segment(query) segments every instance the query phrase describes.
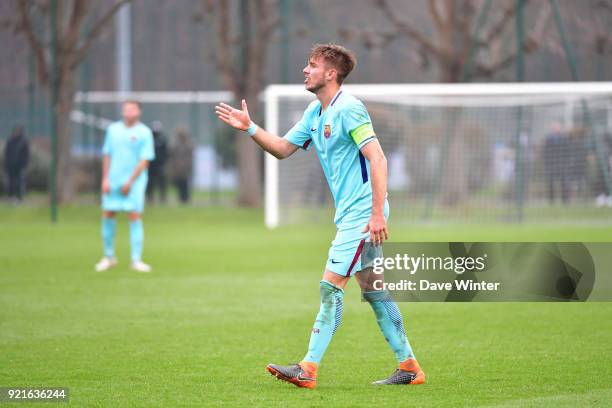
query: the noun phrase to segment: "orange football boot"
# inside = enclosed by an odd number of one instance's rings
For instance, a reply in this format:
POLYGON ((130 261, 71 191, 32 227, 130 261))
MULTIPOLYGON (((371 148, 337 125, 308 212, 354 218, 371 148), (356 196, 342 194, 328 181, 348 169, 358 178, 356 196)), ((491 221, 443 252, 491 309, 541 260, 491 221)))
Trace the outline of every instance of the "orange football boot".
POLYGON ((316 387, 317 368, 318 368, 317 364, 313 362, 302 362, 298 364, 284 366, 273 364, 269 364, 266 368, 269 373, 279 379, 293 384, 299 387, 313 389, 316 387))
POLYGON ((388 379, 373 382, 373 384, 380 385, 416 385, 425 383, 425 374, 414 357, 399 363, 399 367, 388 379))

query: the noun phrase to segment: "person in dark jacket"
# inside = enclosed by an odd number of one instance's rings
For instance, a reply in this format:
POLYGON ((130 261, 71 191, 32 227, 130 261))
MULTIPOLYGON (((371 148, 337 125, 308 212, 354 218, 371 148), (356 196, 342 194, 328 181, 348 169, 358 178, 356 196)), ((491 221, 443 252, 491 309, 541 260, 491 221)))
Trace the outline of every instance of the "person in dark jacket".
POLYGON ((29 145, 24 132, 23 126, 16 126, 6 143, 4 154, 4 167, 7 178, 7 195, 17 201, 21 201, 25 193, 25 171, 27 167, 29 156, 29 145))
POLYGON ((178 193, 179 199, 182 204, 186 204, 190 201, 191 191, 191 185, 193 170, 193 161, 194 147, 192 139, 187 129, 181 127, 176 130, 176 140, 172 152, 172 166, 174 182, 178 193))
POLYGON ((604 133, 602 136, 602 141, 600 148, 603 150, 602 155, 604 163, 599 162, 599 159, 596 159, 596 171, 593 188, 596 195, 596 203, 597 207, 604 207, 602 206, 612 207, 612 191, 609 190, 607 182, 608 177, 612 177, 612 133, 604 133))
POLYGON ((559 187, 561 200, 564 204, 568 203, 570 196, 570 187, 567 162, 568 164, 571 154, 571 141, 559 123, 554 123, 551 131, 545 138, 543 149, 543 158, 545 174, 548 183, 549 199, 550 204, 554 203, 556 187, 559 187))
POLYGON ((567 166, 567 171, 572 187, 572 191, 574 191, 578 197, 584 196, 587 188, 588 164, 588 154, 589 156, 587 134, 585 129, 581 127, 576 127, 571 130, 569 136, 569 144, 568 148, 569 152, 569 156, 567 166))
POLYGON ((162 203, 166 202, 167 181, 166 180, 165 167, 168 156, 167 138, 163 132, 161 122, 156 121, 152 123, 152 130, 154 141, 155 159, 149 164, 149 179, 147 187, 147 197, 149 201, 153 201, 157 189, 159 193, 158 197, 162 203))

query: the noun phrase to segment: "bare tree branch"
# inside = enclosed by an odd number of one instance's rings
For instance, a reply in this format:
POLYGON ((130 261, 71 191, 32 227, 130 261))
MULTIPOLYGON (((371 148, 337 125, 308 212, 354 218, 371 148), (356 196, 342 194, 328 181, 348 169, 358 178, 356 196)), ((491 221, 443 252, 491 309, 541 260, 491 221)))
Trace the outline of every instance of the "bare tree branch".
POLYGON ((437 0, 428 0, 428 5, 429 11, 435 24, 438 29, 442 28, 444 24, 443 20, 439 12, 437 0))
MULTIPOLYGON (((75 50, 71 66, 74 67, 80 63, 85 57, 88 51, 91 46, 120 8, 124 5, 132 1, 133 0, 120 0, 112 6, 99 20, 94 23, 93 27, 85 39, 84 43, 79 48, 75 50)), ((78 3, 81 0, 77 0, 78 3)))
MULTIPOLYGON (((278 8, 278 0, 255 0, 255 12, 257 24, 255 32, 255 36, 252 43, 253 52, 251 53, 252 65, 252 78, 248 81, 247 86, 255 87, 259 87, 259 84, 263 82, 264 66, 265 62, 263 57, 266 53, 262 51, 267 46, 272 32, 278 24, 280 17, 277 12, 278 8)), ((251 93, 255 93, 255 89, 251 89, 251 93)))
POLYGON ((612 13, 612 2, 604 0, 602 0, 598 2, 598 7, 605 10, 610 11, 608 12, 612 13))
POLYGON ((44 47, 41 41, 36 36, 32 22, 30 18, 27 0, 19 0, 18 5, 20 30, 24 32, 27 40, 35 55, 37 63, 37 68, 39 79, 44 85, 48 80, 48 68, 46 58, 45 59, 44 47))
MULTIPOLYGON (((470 49, 472 42, 472 22, 475 10, 475 8, 471 0, 466 0, 462 6, 462 10, 464 11, 463 15, 459 17, 459 30, 462 34, 462 51, 460 57, 462 66, 466 61, 470 56, 470 49)), ((477 48, 478 46, 477 42, 476 44, 477 48)))
POLYGON ((383 48, 390 44, 392 41, 398 37, 398 32, 393 32, 364 31, 360 33, 362 41, 365 47, 369 49, 383 48))
POLYGON ((472 0, 464 0, 460 8, 461 12, 458 17, 458 21, 460 30, 466 32, 467 34, 471 34, 471 29, 473 19, 475 14, 476 8, 472 0))
POLYGON ((265 21, 264 28, 260 34, 264 35, 267 39, 271 33, 276 27, 279 23, 280 17, 277 12, 279 4, 277 0, 263 0, 262 9, 262 15, 267 17, 263 21, 265 21))
MULTIPOLYGON (((526 54, 530 54, 534 52, 544 43, 546 27, 547 24, 551 15, 551 7, 545 6, 541 11, 537 18, 534 29, 527 37, 523 45, 522 44, 523 50, 526 54)), ((496 72, 504 69, 510 66, 518 57, 518 52, 515 52, 502 58, 495 62, 489 64, 479 63, 476 64, 476 71, 473 76, 491 76, 496 72)))
MULTIPOLYGON (((489 77, 497 72, 506 68, 510 66, 518 57, 518 53, 515 52, 497 61, 490 64, 477 63, 475 67, 476 69, 472 76, 476 77, 481 76, 485 77, 489 77)), ((525 53, 530 48, 525 44, 524 49, 525 53)))
MULTIPOLYGON (((501 18, 496 25, 494 25, 488 33, 484 37, 484 42, 488 43, 492 41, 496 38, 500 36, 505 30, 507 25, 512 21, 516 13, 516 8, 512 0, 506 7, 501 18)), ((527 6, 529 0, 525 0, 524 6, 527 6)))
POLYGON ((605 24, 601 22, 601 17, 598 12, 597 7, 592 7, 590 10, 590 18, 586 19, 582 18, 576 14, 570 15, 571 22, 577 26, 586 35, 577 37, 583 39, 587 46, 594 48, 595 53, 601 55, 605 54, 607 46, 612 43, 612 37, 608 35, 605 29, 605 24))
POLYGON ((383 13, 396 28, 399 31, 415 41, 429 52, 442 59, 448 60, 451 56, 449 55, 439 48, 425 36, 420 32, 414 28, 412 24, 408 22, 400 20, 390 7, 386 0, 372 0, 375 5, 378 6, 383 13))
POLYGON ((132 0, 114 0, 110 9, 95 22, 92 29, 81 42, 81 30, 85 19, 91 9, 89 0, 57 1, 56 19, 53 23, 57 40, 57 50, 48 50, 48 44, 44 43, 36 34, 37 22, 32 16, 39 14, 44 18, 44 25, 48 30, 49 22, 49 0, 15 0, 17 4, 17 17, 16 30, 23 33, 30 48, 36 57, 38 76, 41 83, 49 86, 49 63, 46 56, 52 52, 56 52, 58 73, 56 85, 58 93, 58 97, 52 108, 57 120, 54 130, 57 134, 58 155, 57 160, 57 173, 58 189, 60 201, 65 201, 71 199, 76 191, 72 175, 70 117, 73 104, 73 96, 75 88, 75 74, 74 70, 85 57, 91 46, 119 9, 132 0))
POLYGON ((456 0, 446 0, 446 6, 445 8, 447 12, 447 17, 446 21, 449 28, 452 33, 455 29, 455 24, 457 21, 457 4, 456 0))
POLYGON ((218 12, 217 35, 218 42, 217 51, 217 64, 221 76, 224 81, 225 85, 229 87, 232 92, 237 93, 237 87, 238 75, 232 63, 230 54, 231 50, 231 44, 230 35, 231 29, 229 11, 229 4, 225 1, 220 1, 218 4, 218 12))
POLYGON ((64 50, 67 51, 66 57, 70 57, 77 44, 80 34, 81 25, 87 13, 87 9, 89 8, 89 0, 79 0, 73 2, 71 14, 66 30, 65 36, 62 42, 64 50))
MULTIPOLYGON (((279 20, 278 10, 278 0, 238 0, 234 2, 227 0, 202 0, 204 17, 198 17, 198 21, 207 20, 214 31, 213 36, 216 46, 214 59, 218 73, 225 87, 234 93, 235 97, 247 99, 251 103, 250 112, 252 118, 257 118, 257 98, 264 85, 266 53, 271 35, 279 20), (238 17, 234 25, 231 16, 234 5, 239 10, 238 17), (241 61, 236 61, 236 52, 241 54, 241 61)), ((251 206, 260 204, 261 188, 259 151, 254 144, 243 138, 236 140, 236 149, 238 168, 238 204, 251 206)))
POLYGON ((11 29, 18 29, 19 27, 19 23, 14 21, 14 19, 8 18, 0 18, 0 30, 11 29))

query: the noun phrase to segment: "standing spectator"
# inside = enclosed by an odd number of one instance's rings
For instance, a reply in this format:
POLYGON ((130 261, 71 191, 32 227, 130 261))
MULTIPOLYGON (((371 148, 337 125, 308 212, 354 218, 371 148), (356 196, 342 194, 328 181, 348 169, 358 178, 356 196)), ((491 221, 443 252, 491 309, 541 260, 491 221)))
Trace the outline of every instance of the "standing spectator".
POLYGON ((602 166, 596 158, 596 174, 594 184, 594 191, 596 195, 596 205, 599 207, 607 206, 612 208, 612 195, 608 188, 606 181, 605 172, 607 172, 608 177, 612 177, 612 134, 608 133, 604 133, 602 139, 603 143, 601 147, 603 150, 603 154, 605 161, 602 169, 602 166))
POLYGON ((159 190, 159 199, 162 203, 166 203, 166 182, 165 167, 168 155, 167 143, 167 139, 162 130, 162 124, 158 121, 154 121, 152 124, 152 130, 154 141, 155 159, 150 163, 149 170, 149 181, 147 187, 147 199, 152 202, 155 197, 155 191, 159 190))
POLYGON ((556 123, 552 126, 551 132, 546 136, 543 148, 543 158, 545 173, 548 182, 549 200, 551 204, 555 201, 555 191, 557 186, 559 186, 561 199, 564 204, 569 201, 569 185, 568 168, 567 163, 569 162, 570 150, 570 140, 563 132, 560 124, 556 123))
POLYGON ((177 189, 180 201, 184 204, 188 203, 190 200, 191 180, 193 171, 193 157, 194 149, 193 142, 189 133, 184 127, 181 127, 176 129, 176 138, 171 157, 172 159, 172 164, 174 183, 177 189))
POLYGON ((572 190, 575 191, 578 197, 582 197, 586 191, 587 185, 588 155, 588 148, 585 129, 581 127, 577 127, 571 130, 569 138, 569 148, 568 148, 570 155, 567 165, 569 178, 572 185, 572 190))
POLYGON ((29 145, 25 135, 23 126, 17 125, 13 130, 11 135, 6 143, 4 155, 4 165, 7 178, 7 189, 8 197, 13 199, 16 202, 20 202, 23 198, 25 191, 25 171, 28 163, 29 155, 29 145))

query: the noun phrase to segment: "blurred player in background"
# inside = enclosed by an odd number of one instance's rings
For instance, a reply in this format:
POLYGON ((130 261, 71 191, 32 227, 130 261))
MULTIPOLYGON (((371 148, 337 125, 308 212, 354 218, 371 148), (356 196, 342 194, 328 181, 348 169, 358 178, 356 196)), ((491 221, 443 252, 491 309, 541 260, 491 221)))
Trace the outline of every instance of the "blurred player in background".
POLYGON ((104 250, 104 257, 95 265, 95 270, 99 272, 105 271, 117 264, 114 247, 114 243, 116 231, 116 212, 127 212, 130 224, 131 268, 138 272, 150 272, 152 268, 141 260, 144 237, 142 218, 148 176, 147 171, 150 161, 155 158, 153 137, 151 130, 147 126, 140 122, 141 110, 140 104, 135 101, 126 101, 122 108, 123 121, 112 123, 107 130, 103 147, 102 182, 102 234, 104 250))
POLYGON ((312 388, 316 386, 318 366, 341 320, 343 305, 344 289, 351 276, 355 276, 363 292, 364 298, 370 303, 382 332, 396 356, 399 366, 390 377, 374 384, 420 384, 425 382, 425 376, 415 358, 404 331, 400 310, 387 291, 374 290, 371 266, 362 268, 360 256, 367 241, 378 247, 387 239, 387 220, 389 208, 387 200, 387 162, 373 129, 370 117, 362 102, 341 89, 341 84, 356 64, 354 54, 345 48, 334 44, 316 45, 311 51, 307 66, 303 69, 305 88, 318 98, 308 106, 301 120, 283 137, 271 134, 254 124, 249 117, 246 101, 242 101, 241 111, 223 103, 216 107, 216 115, 224 122, 247 133, 266 151, 280 159, 290 156, 299 148, 307 150, 314 145, 335 201, 337 234, 329 251, 327 262, 320 285, 321 303, 311 334, 308 351, 300 363, 286 366, 271 364, 266 369, 276 377, 301 387, 312 388))
POLYGON ((21 202, 25 193, 25 188, 26 170, 29 158, 29 145, 23 126, 17 125, 13 130, 5 145, 4 158, 4 164, 6 175, 6 187, 9 198, 15 203, 21 202))

